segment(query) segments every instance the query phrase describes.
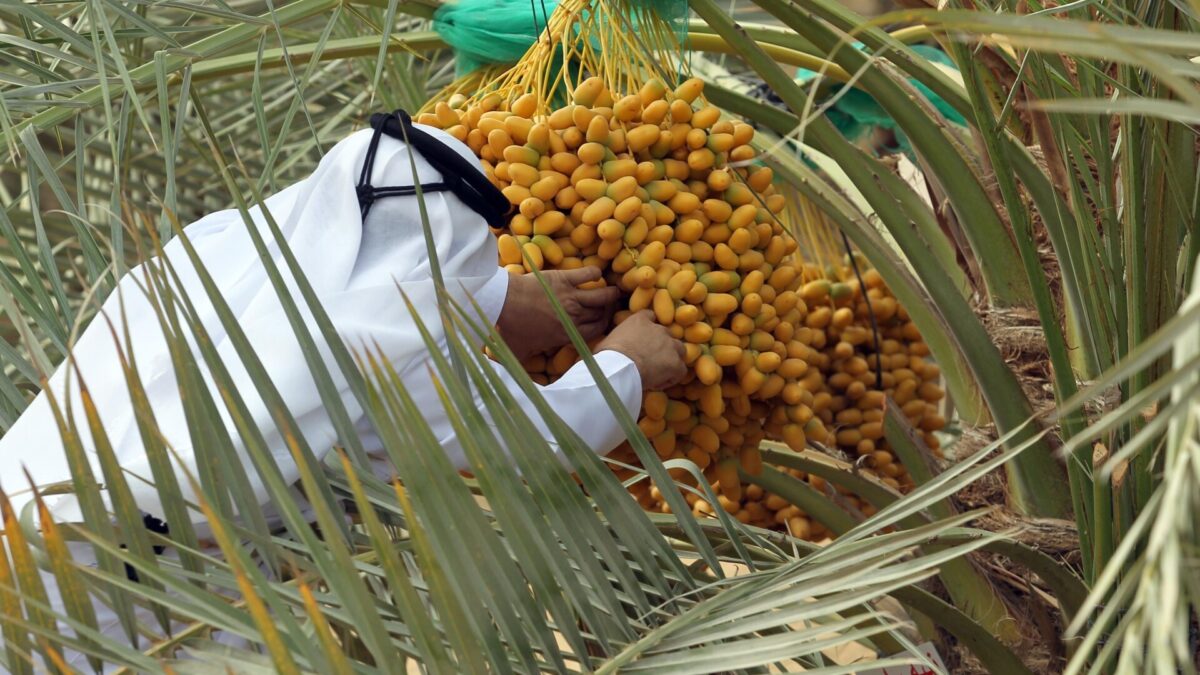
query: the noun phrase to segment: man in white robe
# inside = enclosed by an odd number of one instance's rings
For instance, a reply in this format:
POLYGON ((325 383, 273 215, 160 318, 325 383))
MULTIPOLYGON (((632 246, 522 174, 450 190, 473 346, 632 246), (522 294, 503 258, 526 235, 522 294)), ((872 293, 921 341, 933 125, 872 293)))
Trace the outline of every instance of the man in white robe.
MULTIPOLYGON (((468 469, 466 458, 430 376, 430 355, 399 292, 405 292, 442 348, 447 351, 417 197, 385 195, 364 206, 354 180, 380 186, 411 186, 417 180, 424 186, 450 182, 424 156, 399 139, 383 134, 373 151, 371 129, 348 136, 329 151, 309 177, 266 199, 264 203, 342 339, 353 349, 372 344, 392 364, 456 467, 468 469)), ((95 477, 103 479, 79 392, 86 385, 140 510, 159 519, 164 513, 141 440, 120 357, 132 353, 162 436, 177 457, 176 471, 185 499, 196 499, 182 469, 196 475, 197 466, 176 376, 154 304, 147 297, 142 267, 127 274, 73 346, 76 369, 60 366, 47 385, 61 409, 71 409, 95 477)), ((295 335, 240 213, 232 209, 206 216, 183 229, 314 451, 323 457, 339 440, 295 335)), ((423 197, 447 296, 467 308, 474 300, 517 354, 529 355, 559 347, 568 341, 541 287, 533 276, 514 277, 498 266, 495 241, 483 216, 465 205, 454 191, 430 189, 423 197)), ((629 413, 637 415, 643 391, 669 386, 684 377, 683 345, 645 315, 635 315, 615 328, 596 348, 596 360, 629 413)), ((39 487, 68 482, 72 476, 50 402, 43 391, 0 440, 0 485, 18 511, 32 501, 26 470, 39 487)), ((255 388, 179 239, 166 243, 165 254, 179 276, 179 288, 188 296, 288 482, 300 476, 267 407, 255 388)), ((539 393, 595 453, 608 453, 625 438, 585 364, 579 363, 539 393)), ((303 301, 260 208, 249 213, 302 313, 381 477, 391 478, 389 463, 303 301)), ((546 274, 556 294, 586 338, 596 337, 608 328, 618 294, 614 288, 578 289, 579 285, 600 277, 596 269, 580 269, 546 274)), ((55 521, 81 522, 80 503, 69 493, 44 497, 55 521)), ((220 411, 246 467, 246 475, 261 505, 268 507, 267 491, 249 461, 227 411, 220 411)), ((409 126, 441 141, 483 175, 469 149, 439 129, 409 126)), ((115 615, 97 603, 103 632, 121 634, 115 615)), ((187 340, 219 407, 221 401, 190 333, 187 340)), ((519 402, 527 399, 504 368, 495 363, 496 372, 519 402)), ((62 611, 52 575, 44 572, 53 604, 62 611)), ((534 419, 546 440, 555 442, 543 420, 534 419)), ((82 655, 71 653, 69 662, 86 670, 82 655)), ((205 530, 202 515, 190 512, 200 534, 205 530)), ((85 557, 91 547, 75 547, 85 557)))

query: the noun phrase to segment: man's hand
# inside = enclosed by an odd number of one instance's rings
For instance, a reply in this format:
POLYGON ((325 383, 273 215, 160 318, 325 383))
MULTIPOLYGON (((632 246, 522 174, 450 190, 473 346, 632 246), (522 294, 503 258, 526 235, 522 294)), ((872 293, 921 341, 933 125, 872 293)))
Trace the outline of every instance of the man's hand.
MULTIPOLYGON (((563 346, 570 341, 545 291, 535 276, 530 275, 513 275, 509 281, 509 289, 497 326, 499 333, 516 356, 521 360, 563 346)), ((580 285, 600 279, 602 274, 599 268, 588 266, 575 269, 546 271, 541 273, 550 289, 586 341, 599 336, 609 327, 620 292, 616 287, 580 289, 580 285)))
POLYGON ((633 361, 641 375, 643 391, 662 390, 681 382, 687 374, 685 359, 685 348, 683 342, 672 337, 667 328, 654 322, 653 313, 649 310, 642 310, 626 318, 598 345, 595 351, 612 350, 622 353, 633 361))

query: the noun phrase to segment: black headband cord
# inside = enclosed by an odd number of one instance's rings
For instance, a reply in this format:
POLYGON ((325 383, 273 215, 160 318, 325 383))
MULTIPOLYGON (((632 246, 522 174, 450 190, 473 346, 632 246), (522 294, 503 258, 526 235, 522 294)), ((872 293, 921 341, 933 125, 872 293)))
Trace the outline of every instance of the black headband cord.
POLYGON ((506 216, 511 207, 509 201, 498 188, 493 185, 479 169, 448 145, 413 125, 410 116, 403 109, 390 113, 375 113, 369 120, 374 131, 356 190, 364 220, 374 200, 394 196, 412 196, 417 193, 414 185, 375 187, 369 183, 380 138, 384 134, 410 144, 443 178, 441 182, 421 184, 422 192, 450 191, 469 207, 485 219, 490 227, 499 228, 506 224, 506 216))

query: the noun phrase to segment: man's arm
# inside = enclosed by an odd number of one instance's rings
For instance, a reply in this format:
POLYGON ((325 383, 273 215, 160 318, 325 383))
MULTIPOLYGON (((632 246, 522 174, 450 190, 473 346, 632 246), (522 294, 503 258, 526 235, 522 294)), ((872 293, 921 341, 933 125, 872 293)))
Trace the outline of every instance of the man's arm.
MULTIPOLYGON (((683 380, 687 373, 682 343, 670 336, 666 328, 653 322, 650 312, 640 312, 629 317, 615 328, 595 348, 595 358, 605 377, 630 415, 637 417, 644 391, 667 388, 683 380)), ((586 365, 581 360, 555 382, 544 386, 535 385, 549 407, 596 454, 606 454, 624 441, 625 437, 616 417, 586 365)), ((517 381, 501 364, 489 361, 502 385, 514 399, 517 407, 527 413, 543 439, 560 454, 560 460, 567 461, 551 431, 517 381)), ((437 402, 425 410, 426 419, 458 469, 470 470, 469 462, 444 408, 437 402)), ((405 382, 416 400, 439 401, 428 369, 422 368, 406 376, 405 382)), ((477 390, 474 397, 476 407, 496 429, 477 390)))
MULTIPOLYGON (((520 360, 563 346, 569 342, 568 336, 543 287, 536 277, 529 275, 510 276, 504 305, 496 323, 498 332, 520 360)), ((599 336, 609 328, 620 292, 617 287, 603 286, 601 269, 589 266, 568 270, 544 271, 541 276, 586 341, 599 336)))

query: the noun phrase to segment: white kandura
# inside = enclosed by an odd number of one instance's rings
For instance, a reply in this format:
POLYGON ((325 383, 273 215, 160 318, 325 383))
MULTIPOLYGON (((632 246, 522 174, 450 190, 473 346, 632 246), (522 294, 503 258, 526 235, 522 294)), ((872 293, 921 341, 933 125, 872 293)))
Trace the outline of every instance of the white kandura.
MULTIPOLYGON (((400 375, 456 466, 467 469, 466 458, 432 385, 430 356, 399 291, 410 297, 424 323, 446 351, 417 197, 387 197, 374 203, 364 225, 355 189, 372 133, 369 129, 353 133, 330 150, 310 176, 264 201, 336 329, 352 349, 375 343, 400 375)), ((202 218, 184 229, 317 456, 324 457, 338 440, 290 324, 254 248, 241 213, 229 209, 202 218)), ((134 354, 159 428, 184 467, 195 476, 196 462, 173 367, 157 315, 143 290, 144 274, 141 267, 131 269, 101 309, 121 334, 127 321, 132 343, 120 345, 134 354)), ((79 336, 73 354, 140 509, 162 519, 163 512, 138 429, 112 331, 99 315, 79 336)), ((505 302, 509 274, 498 266, 494 239, 483 219, 450 192, 431 192, 424 196, 447 294, 467 308, 472 297, 494 323, 505 302)), ((28 470, 39 487, 71 480, 58 426, 43 392, 0 440, 0 484, 19 510, 32 499, 23 470, 28 470)), ((168 241, 165 251, 272 452, 286 480, 297 481, 298 472, 265 405, 235 351, 179 240, 168 241)), ((586 367, 581 363, 541 391, 555 411, 597 453, 609 452, 625 438, 586 367)), ((382 477, 392 477, 388 463, 299 294, 258 206, 249 211, 319 344, 346 407, 357 422, 382 477)), ((404 143, 386 135, 381 140, 370 183, 379 187, 414 184, 409 153, 404 143)), ((596 359, 631 414, 638 413, 642 383, 633 362, 617 352, 604 351, 596 359)), ((61 406, 67 390, 84 446, 99 481, 102 475, 80 398, 78 377, 61 365, 49 383, 61 406)), ((268 498, 193 342, 192 348, 245 466, 256 500, 270 511, 268 498)), ((56 521, 81 521, 77 498, 66 493, 46 499, 56 521)), ((469 149, 439 129, 418 125, 478 166, 469 149)), ((418 154, 415 160, 422 185, 441 181, 439 173, 418 154)), ((521 404, 528 401, 501 365, 493 365, 521 404)), ((185 498, 195 500, 188 482, 176 467, 185 498)), ((547 440, 554 441, 542 420, 535 419, 547 440)), ((202 516, 193 510, 192 517, 203 533, 202 516)))

